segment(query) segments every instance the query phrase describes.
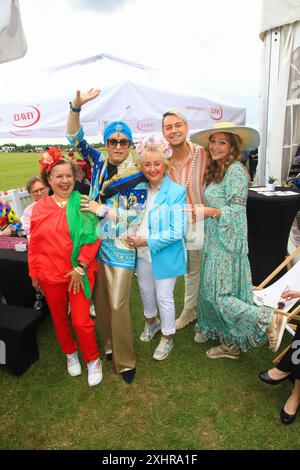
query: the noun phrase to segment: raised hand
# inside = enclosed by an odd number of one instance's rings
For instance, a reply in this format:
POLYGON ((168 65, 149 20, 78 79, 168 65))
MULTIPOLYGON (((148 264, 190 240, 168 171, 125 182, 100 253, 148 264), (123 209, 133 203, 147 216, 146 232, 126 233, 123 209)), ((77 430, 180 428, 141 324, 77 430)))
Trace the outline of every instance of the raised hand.
POLYGON ((82 91, 78 90, 76 92, 75 98, 74 98, 72 103, 75 108, 78 108, 89 101, 92 100, 98 96, 99 96, 100 92, 101 92, 100 89, 95 89, 91 88, 91 89, 85 92, 80 92, 82 91))

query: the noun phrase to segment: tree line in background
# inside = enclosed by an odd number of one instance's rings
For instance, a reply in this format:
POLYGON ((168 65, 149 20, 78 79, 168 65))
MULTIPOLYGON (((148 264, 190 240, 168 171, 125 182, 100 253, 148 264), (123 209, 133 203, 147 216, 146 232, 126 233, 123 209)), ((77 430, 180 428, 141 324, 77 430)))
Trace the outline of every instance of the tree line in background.
MULTIPOLYGON (((13 143, 5 143, 0 147, 0 151, 5 152, 17 152, 26 153, 37 152, 41 152, 45 151, 48 147, 52 146, 56 146, 61 148, 64 152, 68 152, 73 150, 73 148, 68 145, 62 145, 64 144, 58 145, 49 144, 43 145, 35 145, 29 144, 21 145, 17 145, 13 143)), ((94 147, 99 148, 103 147, 103 144, 99 143, 100 144, 93 144, 94 147)))

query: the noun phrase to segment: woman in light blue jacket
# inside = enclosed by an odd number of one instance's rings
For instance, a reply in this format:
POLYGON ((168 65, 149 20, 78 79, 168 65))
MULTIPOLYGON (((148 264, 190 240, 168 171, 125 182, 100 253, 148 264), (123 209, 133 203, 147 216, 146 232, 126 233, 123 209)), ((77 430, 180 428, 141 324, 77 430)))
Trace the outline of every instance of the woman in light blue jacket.
POLYGON ((149 342, 160 329, 162 334, 160 342, 155 350, 153 358, 157 360, 162 360, 166 358, 174 345, 173 336, 176 330, 175 325, 175 306, 173 294, 177 276, 186 274, 187 268, 185 240, 186 220, 185 210, 186 198, 186 188, 172 181, 166 174, 169 164, 164 152, 165 148, 164 143, 151 140, 139 143, 137 150, 140 157, 140 167, 148 181, 147 203, 144 215, 135 235, 129 238, 129 242, 137 248, 137 276, 144 309, 145 321, 145 328, 139 339, 144 342, 149 342), (157 317, 157 306, 160 314, 160 321, 157 317))

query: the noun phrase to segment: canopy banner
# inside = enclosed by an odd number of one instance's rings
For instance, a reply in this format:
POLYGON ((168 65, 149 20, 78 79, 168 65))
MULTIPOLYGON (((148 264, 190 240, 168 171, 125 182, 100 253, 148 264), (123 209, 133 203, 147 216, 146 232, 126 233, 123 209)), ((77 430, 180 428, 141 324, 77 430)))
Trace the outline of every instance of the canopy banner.
MULTIPOLYGON (((244 124, 246 119, 246 109, 212 101, 202 97, 177 94, 173 92, 152 88, 129 81, 125 81, 103 89, 99 97, 85 104, 80 114, 80 119, 87 136, 96 136, 102 133, 108 123, 115 120, 122 120, 128 123, 134 134, 156 133, 161 131, 162 114, 171 108, 178 108, 186 116, 191 130, 195 130, 207 128, 220 121, 232 121, 238 124, 244 124)), ((0 104, 0 138, 49 137, 64 137, 66 132, 66 126, 69 107, 70 95, 36 102, 28 102, 8 103, 0 104)))

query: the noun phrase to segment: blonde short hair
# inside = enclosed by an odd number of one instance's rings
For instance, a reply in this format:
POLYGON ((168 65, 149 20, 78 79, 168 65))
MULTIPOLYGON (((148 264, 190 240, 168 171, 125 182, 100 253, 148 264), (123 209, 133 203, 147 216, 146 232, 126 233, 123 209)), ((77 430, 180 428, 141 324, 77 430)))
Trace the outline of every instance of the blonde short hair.
POLYGON ((164 119, 168 116, 176 116, 181 120, 183 121, 186 126, 188 126, 188 122, 186 117, 185 116, 181 111, 176 108, 171 108, 163 114, 162 125, 162 129, 164 125, 164 119))
POLYGON ((156 142, 152 141, 147 141, 142 143, 142 147, 140 152, 138 152, 138 166, 141 170, 141 164, 145 157, 146 156, 150 154, 150 155, 155 153, 159 154, 162 158, 163 162, 165 166, 165 173, 168 173, 170 168, 170 161, 169 157, 166 156, 165 151, 165 146, 163 142, 156 142))

